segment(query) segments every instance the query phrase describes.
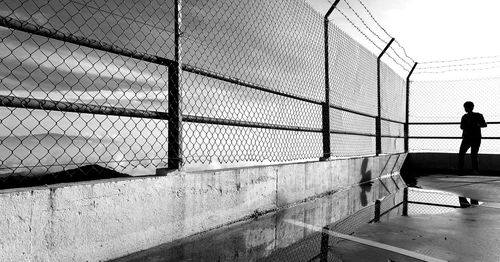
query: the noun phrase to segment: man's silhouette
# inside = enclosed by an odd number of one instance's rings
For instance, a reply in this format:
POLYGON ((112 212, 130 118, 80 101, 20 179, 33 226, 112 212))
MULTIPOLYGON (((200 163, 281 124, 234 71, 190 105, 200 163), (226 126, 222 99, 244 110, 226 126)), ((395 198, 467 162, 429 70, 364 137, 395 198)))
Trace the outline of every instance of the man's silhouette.
POLYGON ((465 154, 470 147, 471 149, 471 158, 473 173, 478 173, 478 153, 481 142, 481 128, 486 127, 487 125, 482 114, 473 112, 474 105, 472 101, 468 101, 464 103, 464 108, 467 113, 462 116, 460 127, 463 131, 462 137, 462 141, 459 152, 458 167, 461 172, 464 166, 464 162, 465 154))

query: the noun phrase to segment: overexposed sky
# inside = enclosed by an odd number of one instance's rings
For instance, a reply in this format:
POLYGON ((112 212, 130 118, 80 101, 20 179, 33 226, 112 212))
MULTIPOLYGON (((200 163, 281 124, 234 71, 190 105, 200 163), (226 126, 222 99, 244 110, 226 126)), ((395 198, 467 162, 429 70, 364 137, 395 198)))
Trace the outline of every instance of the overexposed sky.
MULTIPOLYGON (((363 4, 367 7, 379 23, 391 35, 404 46, 407 52, 415 61, 420 62, 442 60, 450 60, 468 57, 475 57, 500 55, 500 38, 495 29, 500 23, 500 0, 490 0, 468 1, 462 0, 362 0, 363 4)), ((321 13, 324 14, 331 4, 328 0, 307 0, 311 5, 321 13)), ((363 10, 355 8, 364 19, 375 29, 378 27, 363 10)), ((348 0, 352 7, 360 6, 358 0, 348 0)), ((340 10, 348 10, 344 0, 339 5, 340 10)), ((335 17, 333 23, 344 23, 341 18, 335 17)), ((350 16, 355 20, 356 16, 350 16)), ((382 30, 374 30, 376 33, 382 30)))

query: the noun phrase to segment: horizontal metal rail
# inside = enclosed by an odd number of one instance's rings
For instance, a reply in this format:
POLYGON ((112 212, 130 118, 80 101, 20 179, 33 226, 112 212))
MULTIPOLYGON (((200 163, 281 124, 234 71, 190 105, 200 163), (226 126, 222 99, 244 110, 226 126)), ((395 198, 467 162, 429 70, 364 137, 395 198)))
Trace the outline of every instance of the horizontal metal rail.
MULTIPOLYGON (((462 137, 458 136, 444 136, 440 137, 436 136, 411 136, 408 138, 415 139, 462 139, 462 137)), ((486 137, 482 137, 482 139, 489 139, 493 140, 500 139, 500 137, 493 137, 490 136, 486 137)))
MULTIPOLYGON (((460 122, 410 122, 409 125, 460 125, 460 122)), ((496 124, 500 124, 500 122, 487 122, 487 124, 492 124, 492 125, 496 124)))
POLYGON ((335 134, 353 135, 362 136, 375 137, 375 134, 366 133, 358 132, 341 131, 339 130, 330 130, 330 133, 335 134))
POLYGON ((0 106, 18 108, 45 110, 68 112, 93 114, 132 117, 165 120, 169 119, 168 113, 164 112, 123 108, 108 106, 87 104, 39 99, 31 98, 25 98, 0 95, 0 106))
POLYGON ((363 116, 372 118, 376 118, 378 116, 372 115, 358 111, 337 106, 333 105, 331 105, 328 107, 335 109, 351 113, 363 116))
MULTIPOLYGON (((24 98, 0 95, 0 105, 6 107, 43 110, 93 114, 132 117, 152 119, 165 120, 170 119, 167 112, 150 111, 115 107, 109 106, 95 105, 78 103, 57 101, 29 98, 24 98)), ((183 120, 187 122, 193 122, 209 124, 226 125, 247 127, 273 129, 294 131, 313 132, 322 132, 322 128, 307 128, 295 126, 290 126, 270 124, 233 120, 223 119, 219 119, 188 115, 183 115, 183 120)))
MULTIPOLYGON (((24 21, 17 20, 13 18, 9 17, 0 16, 0 26, 50 38, 102 51, 111 53, 122 56, 129 57, 143 61, 168 66, 175 66, 176 62, 170 59, 144 53, 137 52, 108 43, 69 34, 62 33, 57 30, 48 28, 24 21)), ((183 64, 181 68, 185 71, 235 84, 266 92, 319 105, 323 105, 323 101, 308 98, 289 94, 281 92, 268 88, 263 87, 234 78, 228 77, 188 65, 183 64)))
MULTIPOLYGON (((335 134, 353 135, 362 136, 372 137, 376 137, 376 135, 375 134, 358 132, 343 131, 335 130, 331 130, 330 133, 335 134)), ((381 135, 382 138, 404 138, 404 136, 396 135, 381 135)))
MULTIPOLYGON (((166 66, 176 66, 176 62, 167 58, 134 51, 101 41, 86 38, 48 28, 25 21, 21 21, 10 17, 0 16, 0 26, 24 32, 70 43, 143 61, 166 66)), ((163 112, 133 109, 113 107, 111 106, 93 105, 78 103, 31 98, 24 98, 8 96, 0 96, 0 106, 9 107, 59 111, 68 112, 134 117, 166 120, 169 119, 167 112, 163 112)), ((242 86, 285 97, 319 105, 325 104, 323 101, 308 98, 278 91, 246 82, 242 80, 225 76, 188 65, 181 65, 184 71, 242 86)), ((309 132, 321 132, 322 128, 307 128, 301 127, 259 123, 244 121, 221 119, 188 115, 183 115, 183 121, 191 122, 248 127, 309 132)), ((358 111, 337 106, 330 105, 331 108, 371 118, 376 118, 376 116, 358 111)), ((373 134, 354 132, 331 131, 331 133, 366 136, 376 136, 373 134)), ((383 118, 382 120, 403 124, 403 122, 383 118)), ((395 137, 400 138, 400 136, 381 136, 384 137, 395 137)))
POLYGON ((457 208, 461 208, 461 206, 454 205, 440 204, 430 203, 424 202, 412 201, 408 201, 409 204, 417 204, 424 205, 435 206, 442 207, 457 208))
POLYGON ((175 64, 175 61, 166 58, 130 50, 108 43, 69 34, 62 33, 57 30, 48 28, 25 21, 21 21, 10 17, 0 16, 0 26, 6 27, 12 29, 50 38, 86 47, 119 55, 136 59, 148 62, 167 66, 175 64))
POLYGON ((403 124, 404 126, 405 122, 401 121, 395 120, 390 119, 381 117, 380 119, 383 121, 391 122, 399 124, 403 124))
POLYGON ((194 73, 199 75, 204 76, 223 81, 230 83, 239 85, 273 94, 302 101, 314 104, 321 105, 325 102, 317 100, 285 93, 268 88, 263 87, 250 83, 240 80, 236 78, 229 77, 202 69, 187 65, 183 64, 182 67, 183 71, 194 73))
POLYGON ((208 124, 245 127, 254 128, 258 128, 280 130, 294 131, 307 132, 322 132, 322 128, 312 128, 293 126, 279 125, 273 124, 244 121, 225 119, 214 118, 198 116, 188 115, 183 115, 182 117, 184 122, 188 122, 208 124))
MULTIPOLYGON (((393 206, 387 210, 383 212, 378 215, 380 217, 378 218, 382 218, 385 215, 392 211, 393 210, 404 204, 404 202, 401 202, 393 206)), ((367 223, 371 223, 376 222, 377 218, 374 218, 372 219, 367 223)))
POLYGON ((381 135, 382 138, 404 138, 404 136, 398 135, 381 135))

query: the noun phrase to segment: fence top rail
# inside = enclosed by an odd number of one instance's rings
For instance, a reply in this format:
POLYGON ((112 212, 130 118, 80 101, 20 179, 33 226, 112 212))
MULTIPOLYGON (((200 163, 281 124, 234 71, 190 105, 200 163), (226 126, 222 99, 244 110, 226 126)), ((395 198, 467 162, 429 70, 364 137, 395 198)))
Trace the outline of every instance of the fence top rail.
POLYGON ((28 33, 46 37, 82 46, 119 55, 157 64, 168 66, 175 65, 175 61, 166 58, 135 51, 120 47, 116 45, 93 39, 78 36, 71 34, 66 34, 55 29, 52 29, 25 21, 21 21, 10 17, 0 16, 0 26, 28 33))
POLYGON ((380 119, 384 121, 391 122, 399 124, 407 124, 403 121, 400 121, 387 118, 381 117, 380 119))
MULTIPOLYGON (((462 139, 462 137, 460 136, 409 136, 410 139, 462 139)), ((500 137, 490 136, 484 136, 486 137, 482 137, 482 139, 495 140, 496 140, 500 139, 500 137)))
MULTIPOLYGON (((460 122, 410 122, 409 125, 460 125, 460 122)), ((494 121, 492 122, 487 122, 487 124, 492 124, 492 125, 496 124, 500 124, 500 122, 494 121)))

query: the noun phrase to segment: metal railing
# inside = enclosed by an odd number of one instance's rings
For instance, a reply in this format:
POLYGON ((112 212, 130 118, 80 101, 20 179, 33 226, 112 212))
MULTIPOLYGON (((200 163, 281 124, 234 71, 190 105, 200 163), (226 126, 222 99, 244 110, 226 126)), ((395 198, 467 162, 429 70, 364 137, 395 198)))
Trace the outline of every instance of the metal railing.
MULTIPOLYGON (((480 149, 480 153, 498 154, 499 142, 500 122, 496 121, 498 117, 496 97, 499 91, 497 87, 500 82, 499 78, 482 78, 462 79, 458 78, 454 80, 415 81, 411 83, 411 99, 409 108, 410 114, 409 124, 410 152, 447 152, 458 153, 462 137, 462 132, 459 121, 465 112, 462 104, 466 101, 473 101, 475 105, 474 111, 482 113, 488 125, 486 128, 482 128, 482 141, 480 149)), ((423 68, 419 70, 427 70, 423 68)))
POLYGON ((3 64, 0 68, 0 129, 3 133, 0 145, 0 177, 19 175, 26 177, 69 170, 87 165, 98 165, 124 173, 135 173, 150 168, 178 169, 187 164, 238 163, 267 161, 281 162, 342 156, 373 155, 404 152, 403 143, 408 134, 403 129, 407 122, 404 118, 406 93, 405 80, 381 60, 393 39, 377 57, 330 22, 328 18, 338 1, 323 18, 304 2, 277 1, 272 3, 199 1, 175 1, 126 4, 119 1, 81 3, 73 1, 58 3, 54 1, 39 7, 36 1, 24 0, 18 3, 0 3, 0 59, 3 64), (218 15, 209 11, 219 9, 218 15))

